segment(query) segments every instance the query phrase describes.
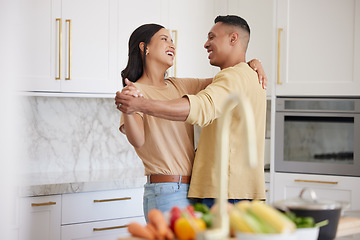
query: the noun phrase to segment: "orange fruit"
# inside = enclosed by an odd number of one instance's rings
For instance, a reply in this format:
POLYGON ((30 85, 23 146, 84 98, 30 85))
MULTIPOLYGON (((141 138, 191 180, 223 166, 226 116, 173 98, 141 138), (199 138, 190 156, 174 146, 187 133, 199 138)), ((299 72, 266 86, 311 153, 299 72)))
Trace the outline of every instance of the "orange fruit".
POLYGON ((196 218, 195 221, 196 222, 198 227, 200 231, 202 231, 206 229, 206 224, 204 220, 199 218, 196 218))
MULTIPOLYGON (((174 227, 175 234, 178 239, 181 240, 191 240, 195 239, 196 235, 196 232, 191 225, 188 219, 184 218, 185 217, 180 217, 180 218, 176 220, 174 227)), ((206 223, 201 219, 195 218, 193 219, 198 229, 196 230, 202 231, 206 229, 206 223)))

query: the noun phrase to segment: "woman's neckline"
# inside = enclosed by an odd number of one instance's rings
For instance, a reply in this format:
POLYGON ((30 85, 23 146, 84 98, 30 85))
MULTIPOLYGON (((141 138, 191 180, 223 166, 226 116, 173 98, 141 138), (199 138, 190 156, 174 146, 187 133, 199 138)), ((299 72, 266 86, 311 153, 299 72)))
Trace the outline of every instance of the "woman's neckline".
POLYGON ((154 85, 143 83, 136 82, 134 83, 140 85, 153 88, 158 89, 163 89, 168 88, 169 84, 168 81, 169 81, 167 77, 165 80, 164 78, 165 85, 157 86, 159 85, 154 85))

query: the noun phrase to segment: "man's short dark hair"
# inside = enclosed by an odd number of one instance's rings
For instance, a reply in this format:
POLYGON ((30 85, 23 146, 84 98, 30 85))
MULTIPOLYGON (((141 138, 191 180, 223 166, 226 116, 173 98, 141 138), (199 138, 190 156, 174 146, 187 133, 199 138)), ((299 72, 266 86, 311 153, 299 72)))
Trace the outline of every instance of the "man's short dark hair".
POLYGON ((228 15, 226 16, 217 16, 215 20, 215 25, 217 22, 221 22, 228 25, 239 27, 249 33, 250 36, 250 28, 246 21, 242 18, 238 16, 234 15, 228 15))

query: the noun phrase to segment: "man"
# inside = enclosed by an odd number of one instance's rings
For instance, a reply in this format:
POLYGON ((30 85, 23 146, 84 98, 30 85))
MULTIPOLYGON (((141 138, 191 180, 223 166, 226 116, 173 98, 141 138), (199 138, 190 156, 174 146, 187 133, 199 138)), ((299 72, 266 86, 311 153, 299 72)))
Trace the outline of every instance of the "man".
POLYGON ((132 97, 118 92, 116 98, 116 103, 121 111, 129 114, 137 111, 158 117, 176 121, 185 121, 192 124, 196 124, 202 127, 199 143, 195 158, 188 198, 201 198, 206 205, 211 206, 217 196, 216 189, 218 179, 215 158, 216 145, 218 119, 221 115, 224 102, 232 92, 244 96, 249 100, 254 113, 257 139, 258 165, 254 170, 250 168, 246 156, 245 141, 242 137, 244 131, 243 118, 234 110, 230 128, 229 177, 229 184, 228 197, 230 202, 236 202, 243 199, 265 199, 264 174, 263 165, 265 130, 266 93, 258 83, 256 73, 248 65, 245 60, 246 52, 250 37, 250 30, 246 21, 238 16, 218 16, 215 20, 215 24, 208 34, 208 39, 204 46, 208 52, 211 65, 218 66, 221 70, 214 78, 212 83, 202 91, 195 95, 186 95, 179 99, 167 101, 158 101, 132 97))

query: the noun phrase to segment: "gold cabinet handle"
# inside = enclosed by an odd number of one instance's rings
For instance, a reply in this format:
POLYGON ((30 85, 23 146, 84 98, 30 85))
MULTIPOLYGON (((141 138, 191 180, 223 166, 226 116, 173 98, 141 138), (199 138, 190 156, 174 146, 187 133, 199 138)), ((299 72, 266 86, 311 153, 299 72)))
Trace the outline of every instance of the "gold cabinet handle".
POLYGON ((39 203, 31 203, 31 206, 34 207, 41 206, 45 206, 56 205, 56 202, 53 202, 49 201, 51 202, 39 203))
POLYGON ((129 226, 127 225, 120 225, 122 226, 118 226, 103 228, 93 228, 94 233, 96 231, 104 231, 117 229, 126 228, 129 226))
POLYGON ((58 71, 59 71, 57 76, 55 76, 55 80, 59 80, 61 79, 61 75, 62 57, 62 22, 61 18, 57 18, 56 21, 57 23, 58 21, 58 43, 59 41, 58 48, 58 62, 59 60, 58 67, 58 71))
POLYGON ((66 23, 68 23, 68 74, 66 78, 64 79, 67 80, 71 80, 71 61, 72 49, 71 38, 72 34, 71 21, 72 20, 68 19, 67 18, 66 23))
POLYGON ((314 183, 327 184, 331 184, 335 185, 339 183, 335 181, 323 181, 307 180, 295 179, 294 182, 299 182, 310 183, 314 183))
POLYGON ((277 84, 280 85, 283 83, 280 80, 280 48, 281 44, 280 43, 281 31, 283 31, 283 29, 282 28, 278 28, 278 46, 277 61, 277 84))
POLYGON ((94 200, 94 204, 95 203, 109 202, 116 201, 131 200, 131 197, 125 197, 123 198, 118 198, 110 199, 94 200))

